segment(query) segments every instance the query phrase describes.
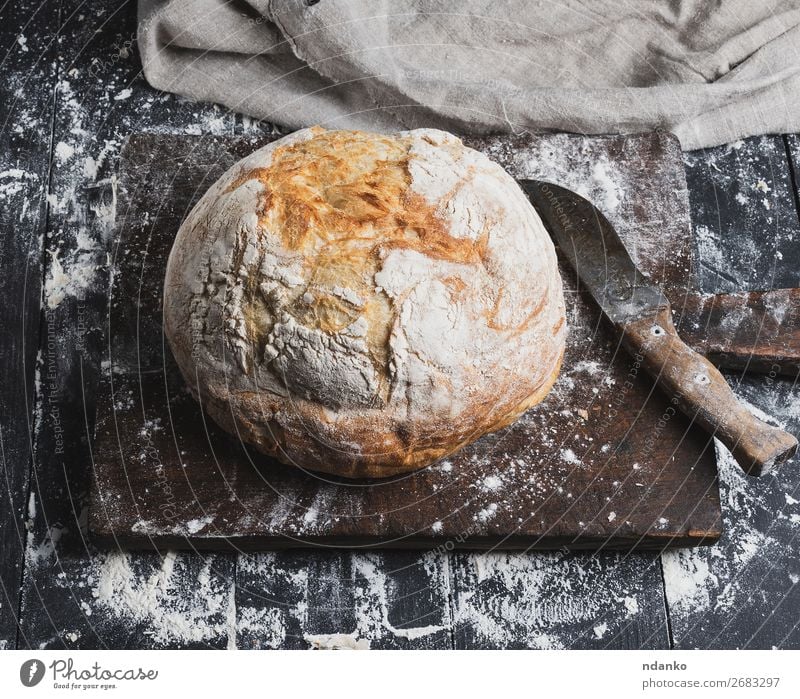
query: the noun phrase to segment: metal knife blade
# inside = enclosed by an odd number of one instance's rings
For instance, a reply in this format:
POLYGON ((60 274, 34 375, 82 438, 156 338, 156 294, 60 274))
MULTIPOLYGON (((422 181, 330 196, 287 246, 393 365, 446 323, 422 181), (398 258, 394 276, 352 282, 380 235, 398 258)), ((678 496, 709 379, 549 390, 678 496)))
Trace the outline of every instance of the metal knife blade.
POLYGON ((639 271, 614 228, 600 211, 590 202, 576 193, 554 184, 535 180, 518 180, 539 213, 549 231, 583 283, 608 317, 617 325, 648 314, 652 315, 670 304, 661 290, 639 271))

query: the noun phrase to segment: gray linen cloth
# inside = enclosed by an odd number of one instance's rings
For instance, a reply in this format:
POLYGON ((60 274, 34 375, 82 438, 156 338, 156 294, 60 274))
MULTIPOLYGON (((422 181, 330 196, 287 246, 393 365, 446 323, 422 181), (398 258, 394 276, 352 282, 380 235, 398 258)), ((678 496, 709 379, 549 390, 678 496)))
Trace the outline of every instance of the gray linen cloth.
POLYGON ((553 130, 593 134, 667 129, 676 133, 685 149, 714 145, 761 133, 800 132, 800 0, 463 0, 459 2, 415 0, 139 0, 139 43, 146 77, 154 87, 225 106, 291 128, 319 124, 331 128, 356 128, 383 131, 430 126, 467 134, 553 130))

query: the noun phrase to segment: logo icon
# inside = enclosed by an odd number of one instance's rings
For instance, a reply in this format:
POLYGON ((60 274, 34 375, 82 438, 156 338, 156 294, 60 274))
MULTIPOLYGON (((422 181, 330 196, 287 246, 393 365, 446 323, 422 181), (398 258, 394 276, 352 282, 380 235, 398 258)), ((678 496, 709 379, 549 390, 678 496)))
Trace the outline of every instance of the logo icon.
POLYGON ((31 659, 26 661, 21 665, 20 672, 20 680, 23 685, 27 687, 31 687, 35 686, 43 679, 45 672, 45 666, 43 662, 37 659, 31 659))

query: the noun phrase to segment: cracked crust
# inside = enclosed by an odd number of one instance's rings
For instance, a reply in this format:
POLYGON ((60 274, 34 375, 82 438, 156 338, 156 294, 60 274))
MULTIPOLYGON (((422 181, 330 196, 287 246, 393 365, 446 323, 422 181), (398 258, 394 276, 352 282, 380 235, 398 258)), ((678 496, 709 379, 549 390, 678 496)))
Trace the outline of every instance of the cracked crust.
POLYGON ((483 435, 506 426, 545 396, 558 374, 565 341, 564 303, 553 246, 535 211, 512 178, 497 165, 445 132, 423 129, 390 135, 312 128, 274 142, 238 162, 210 188, 180 227, 168 262, 164 298, 165 332, 180 368, 193 393, 220 425, 270 455, 301 467, 348 477, 382 477, 422 467, 483 435))

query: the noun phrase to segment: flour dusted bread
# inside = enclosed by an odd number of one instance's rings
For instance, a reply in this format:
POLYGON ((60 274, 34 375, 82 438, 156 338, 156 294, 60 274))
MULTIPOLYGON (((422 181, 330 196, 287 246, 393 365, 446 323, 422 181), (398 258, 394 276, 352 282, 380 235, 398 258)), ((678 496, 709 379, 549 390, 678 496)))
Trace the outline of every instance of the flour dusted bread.
POLYGON ((311 128, 271 143, 237 163, 208 190, 181 226, 169 258, 164 291, 165 332, 187 384, 209 414, 226 429, 279 460, 305 468, 350 477, 382 477, 424 466, 485 434, 506 426, 545 396, 558 374, 565 342, 564 302, 553 246, 537 214, 515 182, 503 169, 447 132, 423 129, 388 135, 311 128))

